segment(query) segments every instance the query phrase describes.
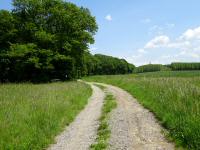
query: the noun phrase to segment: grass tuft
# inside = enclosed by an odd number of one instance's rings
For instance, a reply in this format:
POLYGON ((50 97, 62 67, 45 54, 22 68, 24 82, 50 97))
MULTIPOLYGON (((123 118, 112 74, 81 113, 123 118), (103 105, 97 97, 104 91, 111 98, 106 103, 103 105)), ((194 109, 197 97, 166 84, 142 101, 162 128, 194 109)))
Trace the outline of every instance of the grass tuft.
MULTIPOLYGON (((111 131, 110 131, 108 122, 109 118, 109 114, 115 107, 116 109, 117 104, 115 99, 112 94, 107 94, 105 98, 104 105, 103 105, 101 117, 99 119, 100 123, 100 127, 99 125, 97 136, 96 143, 91 145, 91 149, 94 150, 102 150, 107 148, 108 146, 108 140, 110 137, 111 131)), ((101 87, 102 89, 102 86, 101 87)))

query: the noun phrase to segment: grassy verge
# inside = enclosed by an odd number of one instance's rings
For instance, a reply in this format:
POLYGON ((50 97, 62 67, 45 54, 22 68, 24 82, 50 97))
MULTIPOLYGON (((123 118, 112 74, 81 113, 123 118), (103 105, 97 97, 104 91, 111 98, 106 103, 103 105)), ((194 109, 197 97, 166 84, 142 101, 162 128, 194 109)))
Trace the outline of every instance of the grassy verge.
POLYGON ((6 149, 25 150, 29 149, 33 150, 37 150, 47 148, 48 144, 52 143, 54 138, 58 133, 62 131, 65 126, 72 122, 75 117, 86 104, 88 99, 91 94, 92 90, 89 86, 82 83, 76 82, 62 82, 64 83, 41 84, 36 85, 32 84, 4 84, 0 85, 0 149, 6 149))
MULTIPOLYGON (((108 122, 109 118, 109 114, 117 105, 117 104, 114 97, 110 94, 107 94, 105 99, 104 104, 102 108, 102 113, 100 119, 99 117, 100 125, 98 129, 98 133, 96 141, 96 143, 91 145, 91 149, 94 150, 102 150, 107 148, 108 146, 108 140, 110 137, 111 131, 110 131, 108 122)), ((102 86, 99 88, 105 89, 102 86)))
POLYGON ((152 111, 161 122, 164 127, 169 130, 169 136, 174 139, 177 145, 180 145, 189 149, 199 149, 200 145, 200 83, 200 77, 183 77, 185 75, 180 75, 181 77, 156 77, 160 75, 156 75, 153 77, 148 75, 144 77, 144 73, 142 76, 138 75, 127 75, 105 76, 95 76, 84 79, 88 81, 102 82, 118 86, 124 89, 130 93, 139 100, 139 102, 152 111))
POLYGON ((200 75, 200 71, 161 71, 157 72, 149 72, 136 74, 141 77, 141 76, 146 77, 189 77, 187 78, 195 77, 199 77, 200 75))

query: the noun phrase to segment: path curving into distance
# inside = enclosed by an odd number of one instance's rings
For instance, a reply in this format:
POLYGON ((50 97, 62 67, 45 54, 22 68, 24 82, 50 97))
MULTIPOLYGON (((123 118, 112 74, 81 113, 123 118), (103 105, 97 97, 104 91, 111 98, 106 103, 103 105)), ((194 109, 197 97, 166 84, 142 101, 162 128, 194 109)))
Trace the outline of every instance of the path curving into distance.
POLYGON ((99 123, 98 120, 101 114, 101 108, 103 104, 104 97, 105 95, 103 91, 97 87, 93 85, 91 85, 93 92, 93 93, 89 100, 87 105, 85 107, 72 123, 58 136, 56 138, 56 143, 52 145, 47 149, 50 150, 88 150, 91 144, 94 143, 97 135, 97 131, 99 123))
POLYGON ((174 150, 174 144, 170 143, 166 140, 164 136, 161 132, 162 128, 156 120, 153 114, 142 106, 127 92, 117 87, 105 84, 99 83, 93 83, 89 83, 93 89, 93 93, 86 107, 85 108, 68 127, 66 127, 65 131, 56 137, 56 143, 51 145, 47 150, 89 150, 91 144, 95 143, 95 140, 97 136, 97 131, 99 124, 98 120, 101 114, 101 110, 105 94, 101 89, 95 86, 95 84, 99 84, 106 87, 106 91, 111 93, 116 99, 117 103, 117 108, 112 111, 111 114, 109 124, 111 131, 111 136, 109 141, 109 145, 108 149, 113 150, 174 150))
POLYGON ((108 91, 112 93, 115 97, 117 101, 117 108, 111 112, 110 125, 111 131, 111 135, 109 145, 110 143, 109 149, 112 150, 173 150, 174 148, 174 144, 170 143, 166 140, 164 136, 161 132, 163 128, 160 125, 155 118, 153 114, 138 103, 136 99, 132 97, 129 93, 117 87, 109 85, 104 84, 100 84, 106 86, 108 91))

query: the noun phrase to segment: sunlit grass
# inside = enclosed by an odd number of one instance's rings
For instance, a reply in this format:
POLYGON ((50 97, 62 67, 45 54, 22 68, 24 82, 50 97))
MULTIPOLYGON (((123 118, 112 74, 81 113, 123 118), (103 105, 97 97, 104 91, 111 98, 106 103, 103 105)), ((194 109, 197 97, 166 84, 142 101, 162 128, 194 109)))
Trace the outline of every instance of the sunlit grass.
POLYGON ((62 131, 65 126, 72 122, 75 117, 85 105, 88 99, 91 94, 91 90, 89 86, 82 83, 76 82, 59 82, 61 83, 43 84, 4 84, 0 85, 0 149, 26 150, 31 149, 31 150, 47 148, 48 144, 52 143, 54 138, 58 133, 62 131))
MULTIPOLYGON (((111 131, 110 132, 108 121, 110 116, 110 112, 115 108, 116 108, 117 104, 115 99, 112 94, 107 94, 105 98, 104 105, 103 105, 101 117, 99 119, 100 123, 100 127, 99 125, 97 136, 96 143, 91 145, 91 149, 94 150, 102 150, 107 148, 108 146, 108 141, 110 137, 111 131)), ((101 86, 100 87, 100 88, 105 89, 105 87, 101 86)))
MULTIPOLYGON (((85 79, 88 81, 92 81, 108 83, 113 85, 118 86, 126 90, 139 100, 138 101, 153 112, 163 125, 164 127, 168 129, 170 136, 175 140, 176 144, 186 147, 188 149, 199 149, 200 145, 200 83, 200 77, 192 77, 192 73, 187 72, 191 77, 183 77, 182 71, 180 77, 166 77, 159 77, 159 71, 158 74, 153 77, 148 75, 147 76, 133 75, 127 75, 105 76, 99 76, 89 77, 85 79)), ((176 76, 178 76, 176 72, 176 76)))
POLYGON ((199 77, 200 75, 200 71, 161 71, 157 72, 150 72, 135 74, 141 77, 199 77))

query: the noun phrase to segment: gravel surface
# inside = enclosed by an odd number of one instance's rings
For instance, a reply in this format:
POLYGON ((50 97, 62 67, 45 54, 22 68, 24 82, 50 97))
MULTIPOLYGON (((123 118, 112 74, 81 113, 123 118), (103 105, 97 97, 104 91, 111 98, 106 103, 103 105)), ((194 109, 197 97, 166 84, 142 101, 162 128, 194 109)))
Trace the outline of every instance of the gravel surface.
MULTIPOLYGON (((106 91, 110 92, 116 98, 118 106, 111 113, 109 124, 111 131, 111 136, 109 142, 109 148, 107 149, 114 150, 174 150, 174 144, 170 143, 166 140, 164 136, 161 132, 163 128, 159 124, 156 120, 153 114, 146 109, 142 106, 128 93, 120 88, 109 85, 98 83, 94 84, 99 84, 107 87, 106 91)), ((102 90, 90 83, 93 90, 93 94, 90 99, 88 104, 82 112, 76 117, 75 121, 68 126, 63 133, 60 134, 56 139, 56 144, 51 145, 47 150, 88 150, 91 144, 95 143, 95 140, 97 136, 97 131, 99 124, 98 120, 101 114, 101 109, 105 95, 105 94, 102 90)))
POLYGON ((161 132, 162 128, 156 120, 153 114, 146 109, 138 103, 136 99, 135 99, 128 93, 120 88, 109 85, 101 84, 105 86, 106 86, 108 91, 112 93, 115 97, 118 105, 116 109, 111 112, 110 125, 111 131, 111 135, 109 145, 109 149, 112 150, 172 150, 174 149, 174 145, 166 140, 164 136, 161 132))
POLYGON ((63 133, 56 137, 56 144, 51 145, 48 149, 49 150, 88 150, 91 144, 94 143, 97 135, 97 130, 99 125, 99 121, 98 120, 101 114, 101 108, 103 104, 104 97, 105 95, 102 90, 101 90, 97 87, 93 85, 91 85, 92 89, 93 89, 93 93, 89 101, 87 106, 85 108, 76 118, 73 123, 72 123, 67 127, 66 128, 63 133))

